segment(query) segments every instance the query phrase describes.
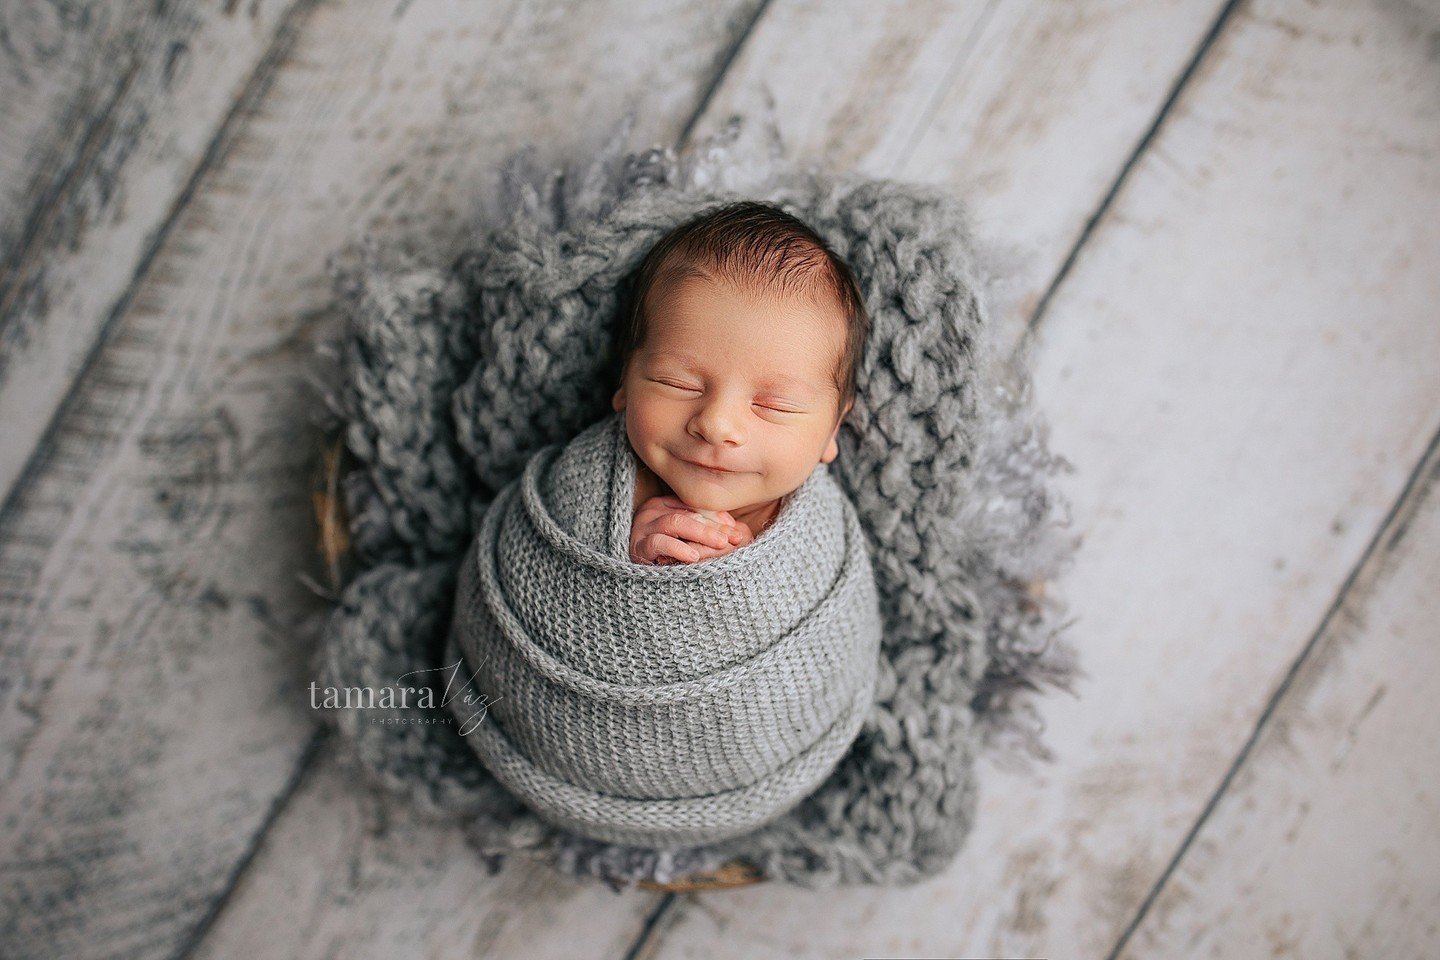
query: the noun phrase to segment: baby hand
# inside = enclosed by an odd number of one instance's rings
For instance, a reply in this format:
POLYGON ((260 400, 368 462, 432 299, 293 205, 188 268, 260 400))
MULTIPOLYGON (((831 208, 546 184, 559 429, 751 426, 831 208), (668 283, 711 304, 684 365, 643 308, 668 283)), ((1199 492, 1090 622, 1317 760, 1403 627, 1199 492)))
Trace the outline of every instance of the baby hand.
POLYGON ((651 497, 643 502, 636 512, 632 526, 630 545, 631 560, 637 563, 659 565, 697 562, 703 559, 724 556, 754 540, 747 527, 739 523, 726 511, 697 511, 673 495, 651 497))

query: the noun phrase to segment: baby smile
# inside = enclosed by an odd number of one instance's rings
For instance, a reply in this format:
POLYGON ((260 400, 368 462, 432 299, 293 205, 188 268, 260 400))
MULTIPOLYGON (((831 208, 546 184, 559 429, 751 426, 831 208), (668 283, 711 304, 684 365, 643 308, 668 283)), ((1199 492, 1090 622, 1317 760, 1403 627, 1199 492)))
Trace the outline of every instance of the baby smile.
POLYGON ((707 465, 701 462, 682 457, 677 457, 680 461, 698 469, 706 473, 719 477, 746 472, 733 469, 707 465))

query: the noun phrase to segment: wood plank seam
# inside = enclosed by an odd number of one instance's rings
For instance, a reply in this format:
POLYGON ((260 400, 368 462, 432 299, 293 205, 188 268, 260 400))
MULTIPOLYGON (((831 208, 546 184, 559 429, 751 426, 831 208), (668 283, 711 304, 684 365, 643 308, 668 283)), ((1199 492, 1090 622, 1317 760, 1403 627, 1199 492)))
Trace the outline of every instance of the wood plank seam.
POLYGON ((664 925, 669 923, 677 901, 680 895, 676 893, 664 893, 660 902, 647 918, 637 938, 624 955, 623 960, 644 960, 653 956, 660 942, 664 925))
POLYGON ((1169 861, 1105 959, 1116 960, 1143 921, 1250 755, 1305 664, 1352 600, 1359 600, 1374 571, 1384 564, 1408 526, 1425 494, 1433 474, 1440 465, 1440 426, 1436 428, 1424 453, 1408 477, 1402 490, 1342 584, 1318 625, 1268 699, 1247 739, 1169 861))
MULTIPOLYGON (((22 495, 47 463, 63 424, 75 405, 81 386, 98 361, 144 282, 154 261, 193 197, 202 179, 223 160, 248 115, 264 95, 293 46, 304 19, 319 0, 295 0, 282 18, 273 38, 213 135, 184 186, 175 197, 160 224, 151 235, 129 281, 101 323, 94 339, 15 481, 0 501, 0 526, 5 525, 18 508, 22 495)), ((63 198, 63 192, 54 194, 57 201, 63 198)))
POLYGON ((904 169, 922 141, 939 112, 947 95, 955 83, 964 65, 968 60, 985 32, 1001 0, 989 0, 951 65, 935 88, 897 158, 896 169, 904 169))
POLYGON ((715 94, 720 89, 736 58, 762 18, 770 7, 773 0, 762 0, 752 16, 734 40, 726 49, 709 84, 703 93, 696 108, 683 128, 676 143, 676 150, 684 149, 689 143, 695 126, 708 110, 715 94))
MULTIPOLYGON (((20 284, 19 279, 29 263, 40 256, 36 249, 68 198, 78 192, 92 167, 107 133, 113 128, 114 118, 140 70, 139 60, 132 62, 99 114, 88 126, 74 152, 76 159, 43 189, 36 190, 36 200, 26 218, 15 247, 0 263, 0 336, 18 321, 12 309, 20 284)), ((7 361, 0 355, 0 372, 7 361)))
POLYGON ((194 954, 229 902, 242 876, 246 873, 273 826, 307 777, 330 734, 330 728, 318 724, 284 787, 272 800, 270 806, 256 831, 252 835, 244 852, 236 862, 224 887, 214 899, 175 955, 175 960, 185 960, 194 954))
POLYGON ((1198 44, 1194 53, 1175 81, 1162 105, 1083 228, 1028 319, 1021 343, 1027 345, 1031 343, 1052 299, 1070 273, 1081 252, 1111 207, 1141 159, 1147 152, 1189 83, 1240 5, 1244 0, 1227 0, 1198 44))

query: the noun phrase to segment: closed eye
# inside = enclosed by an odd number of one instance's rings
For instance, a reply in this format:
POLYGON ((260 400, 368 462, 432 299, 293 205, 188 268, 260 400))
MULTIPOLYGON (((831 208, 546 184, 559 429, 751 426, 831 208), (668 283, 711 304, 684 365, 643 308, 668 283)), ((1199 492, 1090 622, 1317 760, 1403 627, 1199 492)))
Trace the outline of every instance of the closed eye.
MULTIPOLYGON (((761 403, 757 402, 751 405, 766 412, 794 415, 802 415, 805 411, 783 406, 778 406, 771 403, 761 403)), ((664 379, 648 378, 650 382, 691 393, 701 393, 701 388, 691 386, 664 379)))
POLYGON ((676 389, 685 390, 691 392, 699 392, 699 388, 689 386, 665 380, 658 380, 652 378, 652 382, 671 387, 676 389))

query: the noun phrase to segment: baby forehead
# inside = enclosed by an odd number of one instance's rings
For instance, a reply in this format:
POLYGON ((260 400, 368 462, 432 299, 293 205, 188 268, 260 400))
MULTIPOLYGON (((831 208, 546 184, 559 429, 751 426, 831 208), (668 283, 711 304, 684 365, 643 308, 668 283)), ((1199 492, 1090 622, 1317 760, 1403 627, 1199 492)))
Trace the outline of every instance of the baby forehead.
POLYGON ((788 287, 777 282, 737 282, 696 275, 673 284, 647 306, 641 323, 646 333, 681 339, 729 335, 754 340, 759 347, 773 341, 774 349, 799 337, 808 340, 842 342, 849 322, 841 303, 822 290, 788 287))
POLYGON ((743 266, 724 268, 705 261, 681 258, 656 278, 655 286, 675 297, 689 295, 703 298, 718 295, 766 304, 793 303, 826 310, 840 306, 839 300, 824 271, 812 267, 780 271, 743 266))

